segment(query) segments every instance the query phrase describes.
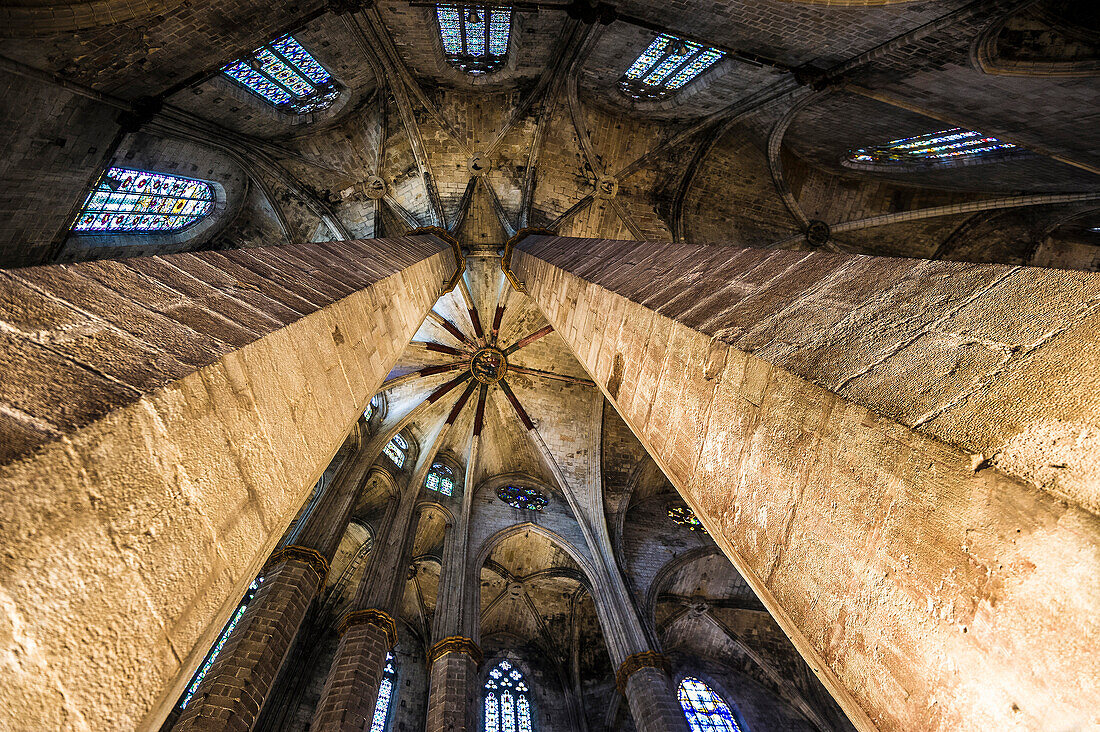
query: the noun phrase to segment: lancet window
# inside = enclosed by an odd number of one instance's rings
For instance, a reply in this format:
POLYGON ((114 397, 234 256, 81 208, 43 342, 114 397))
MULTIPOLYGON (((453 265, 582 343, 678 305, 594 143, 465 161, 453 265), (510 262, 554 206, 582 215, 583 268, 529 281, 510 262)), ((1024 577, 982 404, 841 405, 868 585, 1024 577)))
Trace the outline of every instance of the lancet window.
POLYGON ((244 614, 248 606, 254 597, 263 581, 263 577, 257 577, 251 584, 228 622, 192 679, 179 703, 181 709, 186 707, 193 697, 199 686, 210 670, 225 644, 244 614))
POLYGON ((450 467, 442 463, 437 463, 433 464, 425 480, 425 486, 429 489, 440 493, 446 496, 452 496, 455 484, 453 471, 450 467))
POLYGON ((456 5, 438 4, 436 9, 443 48, 447 61, 459 70, 476 75, 488 73, 500 67, 504 62, 508 48, 512 11, 508 8, 473 5, 456 5))
POLYGON ((393 437, 387 444, 383 450, 384 452, 395 464, 399 468, 403 467, 407 456, 408 448, 408 442, 399 434, 393 437))
POLYGON ((330 106, 338 98, 339 92, 332 77, 318 61, 292 36, 284 35, 255 50, 246 58, 236 60, 221 69, 224 74, 253 93, 264 99, 277 108, 298 114, 323 110, 330 106))
POLYGON ((726 55, 722 51, 661 33, 637 58, 620 79, 620 89, 628 96, 642 100, 659 99, 681 88, 726 55))
POLYGON ((747 728, 730 707, 712 688, 700 679, 688 676, 681 681, 678 688, 678 698, 692 732, 748 732, 747 728))
POLYGON ((88 196, 72 228, 73 232, 92 233, 128 232, 135 233, 168 232, 180 231, 197 222, 212 212, 215 198, 213 187, 205 181, 177 176, 123 168, 111 167, 106 170, 88 196))
POLYGON ((369 422, 374 414, 378 411, 378 408, 381 404, 382 397, 376 394, 369 402, 364 412, 364 420, 369 422))
POLYGON ((385 732, 388 724, 395 694, 396 684, 396 663, 394 655, 390 652, 387 657, 369 732, 385 732))
POLYGON ((912 137, 897 139, 878 146, 849 151, 846 162, 856 166, 873 166, 953 164, 983 160, 1003 159, 1022 152, 1016 145, 978 132, 955 127, 912 137))
POLYGON ((532 707, 530 697, 530 689, 523 673, 505 658, 499 662, 490 672, 484 686, 484 732, 532 732, 532 707))

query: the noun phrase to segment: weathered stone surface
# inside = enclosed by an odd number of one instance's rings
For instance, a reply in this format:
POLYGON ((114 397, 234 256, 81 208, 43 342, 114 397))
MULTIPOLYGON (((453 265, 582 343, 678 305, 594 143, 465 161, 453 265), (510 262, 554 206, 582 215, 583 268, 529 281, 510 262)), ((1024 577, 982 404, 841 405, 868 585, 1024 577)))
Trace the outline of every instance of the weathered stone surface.
MULTIPOLYGON (((890 392, 849 388, 876 367, 892 368, 896 347, 962 324, 957 314, 1010 278, 1023 277, 1044 292, 1043 303, 1063 302, 1061 316, 1017 302, 1000 318, 1001 344, 1018 334, 1040 356, 1079 323, 1094 303, 1089 291, 1063 273, 990 267, 985 277, 974 266, 884 262, 853 257, 851 267, 899 272, 896 283, 878 294, 871 280, 847 283, 833 271, 832 284, 863 292, 847 304, 834 300, 836 316, 801 332, 791 327, 788 344, 755 344, 763 358, 741 351, 739 336, 722 335, 720 310, 710 316, 708 330, 692 330, 679 321, 685 310, 671 311, 649 300, 661 315, 637 303, 651 293, 649 273, 626 277, 623 271, 665 243, 587 242, 532 237, 524 242, 513 263, 532 296, 859 728, 985 730, 1001 727, 1072 728, 1100 724, 1100 665, 1091 642, 1100 630, 1094 609, 1100 599, 1100 520, 994 467, 977 465, 959 443, 1011 437, 999 409, 1012 415, 1032 410, 1077 416, 1095 427, 1097 365, 1085 360, 1072 380, 1048 383, 1040 370, 1029 371, 1031 382, 1048 387, 1010 391, 1002 369, 983 372, 979 402, 949 405, 960 417, 953 445, 876 412, 890 392), (830 383, 850 401, 813 382, 818 364, 841 364, 830 383), (852 321, 897 334, 876 345, 873 332, 847 328, 852 321), (952 267, 959 267, 969 291, 950 288, 952 267), (934 294, 926 301, 920 284, 927 275, 934 294), (1033 333, 1054 333, 1037 345, 1033 333), (619 267, 602 269, 617 254, 619 267)), ((784 312, 808 295, 783 289, 781 273, 771 280, 778 287, 771 312, 784 312)), ((905 383, 942 377, 931 357, 922 370, 909 367, 905 383)), ((746 261, 798 256, 792 253, 732 253, 746 261)), ((725 281, 693 281, 698 291, 720 291, 725 281)), ((1028 373, 1030 360, 1019 356, 1015 367, 1028 373)))
MULTIPOLYGON (((332 244, 346 255, 342 275, 358 280, 347 297, 314 302, 314 310, 284 325, 264 317, 264 302, 255 296, 247 303, 255 339, 240 348, 159 313, 171 299, 192 297, 181 290, 130 288, 125 298, 106 287, 82 265, 4 272, 0 279, 34 288, 52 305, 36 310, 34 329, 20 327, 30 316, 11 316, 11 298, 0 317, 13 325, 6 335, 15 345, 4 353, 40 352, 57 360, 57 371, 18 371, 24 378, 5 390, 4 424, 46 426, 0 472, 0 522, 5 528, 0 551, 3 657, 7 659, 0 725, 12 729, 154 729, 167 712, 243 592, 423 318, 455 266, 451 254, 430 238, 332 244), (135 371, 150 348, 192 368, 159 388, 154 377, 123 385, 92 366, 55 353, 48 344, 68 336, 67 324, 75 321, 111 337, 109 351, 89 350, 135 371), (147 315, 115 324, 140 309, 147 315), (127 326, 129 322, 147 323, 147 331, 127 326), (60 282, 79 284, 79 292, 66 289, 60 282), (136 299, 148 291, 150 303, 136 299)), ((189 279, 191 291, 218 291, 206 301, 211 314, 245 285, 224 275, 221 281, 189 279)), ((169 266, 198 262, 198 255, 172 255, 155 260, 169 266)), ((96 268, 96 277, 117 266, 96 268)))

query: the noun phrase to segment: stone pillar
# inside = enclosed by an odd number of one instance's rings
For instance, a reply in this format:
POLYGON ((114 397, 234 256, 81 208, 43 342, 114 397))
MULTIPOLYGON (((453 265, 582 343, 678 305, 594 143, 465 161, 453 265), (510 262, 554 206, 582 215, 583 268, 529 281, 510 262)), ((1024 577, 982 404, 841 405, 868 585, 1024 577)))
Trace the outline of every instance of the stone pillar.
POLYGON ((1095 353, 1100 274, 1008 266, 646 242, 590 242, 531 235, 514 251, 514 274, 740 572, 859 730, 1079 729, 1100 725, 1096 637, 1100 637, 1100 518, 1100 469, 1092 457, 1100 444, 1100 362, 1095 353))
POLYGON ((181 714, 172 729, 178 732, 225 728, 250 730, 255 723, 313 599, 324 584, 324 577, 348 523, 356 495, 378 451, 377 446, 372 444, 375 449, 366 448, 350 456, 304 520, 298 535, 298 543, 287 546, 273 554, 264 573, 264 582, 197 691, 194 699, 181 714), (319 579, 303 573, 280 571, 289 562, 308 563, 323 570, 319 579), (265 618, 265 624, 249 627, 257 643, 239 643, 234 639, 244 633, 249 617, 265 618), (245 677, 249 681, 240 691, 240 699, 232 702, 213 690, 240 688, 245 677), (267 587, 275 576, 279 579, 276 590, 268 592, 267 587))
POLYGON ((377 541, 356 593, 354 608, 340 623, 341 638, 311 725, 312 732, 361 732, 370 721, 376 701, 387 654, 397 642, 396 625, 391 615, 399 600, 407 575, 406 569, 415 527, 414 510, 419 492, 407 484, 399 499, 393 520, 389 522, 384 536, 377 541))
POLYGON ((644 651, 627 657, 620 665, 616 673, 616 681, 619 692, 627 699, 635 727, 641 732, 687 732, 688 725, 671 683, 669 663, 663 655, 652 651, 644 651))
POLYGON ((426 728, 427 732, 463 732, 471 727, 471 692, 477 685, 478 669, 484 658, 479 646, 470 639, 462 636, 451 636, 434 643, 428 654, 430 669, 430 686, 426 728))
POLYGON ((262 584, 193 697, 173 728, 177 732, 219 731, 246 732, 252 728, 285 656, 328 569, 328 563, 318 552, 299 546, 291 545, 276 552, 265 567, 262 584))

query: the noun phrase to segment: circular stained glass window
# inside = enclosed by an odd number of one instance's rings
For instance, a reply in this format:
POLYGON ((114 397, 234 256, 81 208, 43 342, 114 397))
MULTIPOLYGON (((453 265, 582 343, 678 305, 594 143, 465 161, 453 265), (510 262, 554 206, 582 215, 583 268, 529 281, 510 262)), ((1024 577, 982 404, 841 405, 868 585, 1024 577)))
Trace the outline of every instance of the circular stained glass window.
POLYGON ((506 503, 514 507, 529 510, 541 510, 548 505, 548 500, 542 492, 533 488, 509 485, 505 485, 497 490, 498 497, 506 503))
POLYGON ((667 513, 669 517, 676 523, 686 527, 693 531, 698 531, 702 533, 707 533, 705 528, 701 522, 691 509, 686 506, 681 505, 669 506, 667 513))

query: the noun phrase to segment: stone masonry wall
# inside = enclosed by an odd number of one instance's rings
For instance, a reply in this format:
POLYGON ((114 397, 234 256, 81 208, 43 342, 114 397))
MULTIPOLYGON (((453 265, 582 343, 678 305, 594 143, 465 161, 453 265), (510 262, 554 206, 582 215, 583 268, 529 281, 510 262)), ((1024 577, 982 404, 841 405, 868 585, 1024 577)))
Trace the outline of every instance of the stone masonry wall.
POLYGON ((4 657, 20 659, 7 673, 0 725, 8 729, 156 729, 234 606, 431 306, 454 266, 452 256, 431 238, 402 239, 189 254, 1 272, 4 371, 23 378, 4 381, 2 431, 7 463, 0 468, 0 524, 21 530, 3 532, 0 566, 4 657))

